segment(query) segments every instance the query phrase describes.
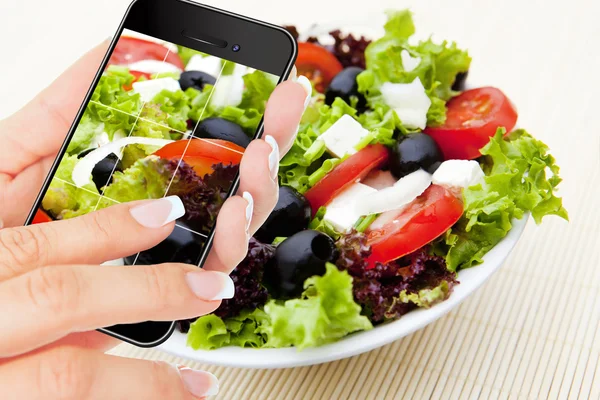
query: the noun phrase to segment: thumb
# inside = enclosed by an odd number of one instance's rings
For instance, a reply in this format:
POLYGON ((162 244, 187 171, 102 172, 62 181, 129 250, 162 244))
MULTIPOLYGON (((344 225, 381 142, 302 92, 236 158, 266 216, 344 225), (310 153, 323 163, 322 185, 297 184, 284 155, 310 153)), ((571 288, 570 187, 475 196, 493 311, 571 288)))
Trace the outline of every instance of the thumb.
POLYGON ((97 264, 110 260, 125 257, 153 247, 165 239, 173 230, 175 220, 186 213, 183 204, 177 196, 171 196, 160 199, 132 202, 112 206, 102 210, 72 219, 14 228, 0 230, 0 282, 42 266, 66 264, 97 264))
POLYGON ((0 123, 0 172, 13 176, 44 157, 54 156, 63 142, 90 85, 108 48, 109 42, 105 41, 87 53, 30 102, 15 114, 0 123))

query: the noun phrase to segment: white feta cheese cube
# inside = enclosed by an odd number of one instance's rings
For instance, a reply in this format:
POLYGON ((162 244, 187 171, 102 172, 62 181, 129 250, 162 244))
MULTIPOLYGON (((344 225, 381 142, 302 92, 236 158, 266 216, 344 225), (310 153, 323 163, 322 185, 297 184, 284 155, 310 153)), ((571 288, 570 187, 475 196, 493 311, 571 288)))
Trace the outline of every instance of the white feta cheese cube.
POLYGON ((324 132, 318 138, 323 141, 328 151, 333 155, 340 158, 347 154, 351 155, 357 152, 355 147, 369 132, 367 129, 363 128, 361 124, 349 115, 344 115, 324 132))
POLYGON ((422 58, 418 57, 412 57, 408 51, 406 50, 402 50, 400 55, 401 55, 402 64, 406 72, 410 72, 414 70, 420 63, 422 58))
POLYGON ((128 68, 133 71, 137 71, 146 73, 150 74, 165 73, 180 73, 182 69, 170 63, 156 60, 141 60, 128 65, 128 68))
POLYGON ((201 71, 211 75, 216 78, 220 74, 222 67, 222 61, 220 58, 212 56, 203 56, 199 54, 194 54, 190 59, 185 68, 186 71, 201 71))
POLYGON ((407 84, 386 82, 381 86, 380 90, 386 103, 394 110, 404 125, 409 128, 413 128, 425 129, 427 120, 427 112, 431 105, 431 101, 427 95, 424 87, 418 77, 413 82, 407 84))
POLYGON ((229 106, 236 106, 241 103, 244 86, 244 82, 242 76, 236 75, 230 75, 226 76, 221 76, 215 85, 211 98, 210 103, 213 108, 219 108, 229 106))
POLYGON ((361 199, 366 198, 378 191, 376 189, 360 183, 355 183, 349 187, 333 199, 326 207, 326 212, 323 218, 326 222, 330 223, 337 231, 344 232, 352 228, 361 215, 356 207, 356 203, 361 199))
POLYGON ((159 93, 163 90, 167 90, 173 92, 181 89, 178 81, 170 77, 162 78, 143 81, 133 83, 133 91, 140 94, 142 101, 146 102, 150 101, 159 93))
POLYGON ((467 188, 479 184, 483 184, 485 175, 477 161, 471 160, 447 160, 442 163, 434 173, 432 177, 432 183, 449 188, 467 188))

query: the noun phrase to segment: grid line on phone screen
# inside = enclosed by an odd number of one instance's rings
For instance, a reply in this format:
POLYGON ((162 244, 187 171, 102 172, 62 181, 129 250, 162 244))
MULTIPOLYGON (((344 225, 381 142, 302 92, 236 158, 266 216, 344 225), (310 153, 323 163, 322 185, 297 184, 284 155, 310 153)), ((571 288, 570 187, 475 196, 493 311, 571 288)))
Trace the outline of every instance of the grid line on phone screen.
MULTIPOLYGON (((202 118, 211 99, 215 89, 218 84, 224 69, 225 63, 223 63, 214 84, 210 92, 206 102, 195 126, 188 138, 186 145, 173 174, 165 191, 163 198, 166 197, 174 180, 177 173, 189 146, 191 142, 194 138, 193 133, 196 129, 202 118)), ((133 262, 132 265, 136 265, 136 264, 141 253, 137 253, 133 262)), ((207 240, 208 236, 203 234, 198 235, 207 240)), ((187 230, 191 232, 198 233, 188 229, 187 230)), ((217 145, 220 147, 225 147, 223 146, 217 145)))

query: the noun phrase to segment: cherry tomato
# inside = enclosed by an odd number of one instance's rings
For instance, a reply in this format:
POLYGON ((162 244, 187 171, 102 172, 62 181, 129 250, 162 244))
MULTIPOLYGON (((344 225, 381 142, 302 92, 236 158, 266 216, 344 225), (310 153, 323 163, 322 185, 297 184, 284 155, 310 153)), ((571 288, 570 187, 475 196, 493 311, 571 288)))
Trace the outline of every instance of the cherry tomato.
POLYGON ((132 89, 132 84, 135 82, 139 81, 142 76, 146 79, 150 79, 151 75, 147 73, 139 71, 132 70, 128 71, 134 76, 134 80, 128 85, 124 85, 123 88, 124 90, 128 91, 132 89))
POLYGON ((322 46, 312 43, 304 42, 300 42, 298 55, 296 63, 298 74, 307 76, 313 83, 315 87, 319 92, 323 93, 331 81, 344 67, 335 56, 322 46))
POLYGON ((443 187, 436 185, 431 185, 425 192, 411 203, 399 211, 395 218, 378 229, 367 232, 368 243, 371 247, 371 254, 367 260, 369 269, 375 267, 376 262, 386 263, 397 259, 413 252, 429 243, 444 233, 459 220, 463 212, 462 202, 454 195, 443 187))
POLYGON ((212 166, 216 164, 237 165, 240 163, 245 149, 242 147, 228 141, 217 139, 192 139, 188 147, 188 140, 179 140, 166 145, 154 153, 156 155, 162 158, 169 159, 180 159, 184 153, 183 160, 192 167, 198 176, 203 176, 213 172, 212 166))
POLYGON ((38 224, 45 223, 53 221, 52 220, 42 209, 38 209, 36 212, 32 221, 32 224, 38 224))
POLYGON ((119 39, 109 61, 109 64, 116 65, 127 65, 137 61, 146 60, 155 60, 168 62, 182 69, 184 68, 183 63, 178 54, 170 51, 163 45, 137 38, 128 37, 124 36, 119 39))
POLYGON ((498 127, 505 127, 509 133, 515 125, 517 120, 517 112, 508 98, 498 89, 491 87, 485 87, 466 91, 448 101, 446 120, 443 126, 426 128, 425 132, 435 140, 441 149, 445 159, 473 159, 480 156, 479 150, 489 142, 489 138, 494 135, 498 127))
POLYGON ((337 166, 304 194, 311 206, 312 210, 314 216, 320 207, 329 203, 334 197, 356 181, 365 177, 369 172, 385 163, 388 159, 389 153, 386 147, 380 144, 369 145, 351 156, 337 166))

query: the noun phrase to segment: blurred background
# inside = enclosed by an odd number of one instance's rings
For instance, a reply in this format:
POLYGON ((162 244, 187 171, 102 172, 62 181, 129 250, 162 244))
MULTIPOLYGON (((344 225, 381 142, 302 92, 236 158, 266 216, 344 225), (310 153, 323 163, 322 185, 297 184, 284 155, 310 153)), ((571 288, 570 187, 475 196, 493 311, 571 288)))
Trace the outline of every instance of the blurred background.
MULTIPOLYGON (((600 246, 599 175, 600 136, 596 122, 597 106, 596 97, 600 90, 600 53, 596 42, 600 35, 597 3, 590 0, 566 1, 517 0, 491 1, 459 0, 369 1, 347 0, 304 0, 300 3, 280 0, 218 0, 204 3, 278 24, 295 24, 300 31, 314 24, 338 25, 341 29, 360 26, 376 32, 385 20, 383 10, 409 8, 413 11, 418 35, 457 41, 473 58, 468 84, 499 86, 518 107, 520 125, 548 144, 562 168, 562 192, 572 222, 549 218, 540 228, 530 222, 521 241, 503 268, 464 304, 434 324, 406 338, 365 355, 319 366, 269 372, 207 367, 221 378, 222 399, 252 398, 269 399, 316 398, 326 399, 367 398, 600 398, 600 311, 598 250, 600 246)), ((130 1, 126 0, 75 0, 31 1, 2 0, 0 8, 0 119, 21 107, 85 51, 114 33, 130 1)), ((157 352, 123 347, 118 349, 119 354, 175 360, 157 352)))

